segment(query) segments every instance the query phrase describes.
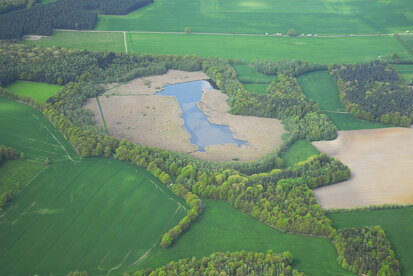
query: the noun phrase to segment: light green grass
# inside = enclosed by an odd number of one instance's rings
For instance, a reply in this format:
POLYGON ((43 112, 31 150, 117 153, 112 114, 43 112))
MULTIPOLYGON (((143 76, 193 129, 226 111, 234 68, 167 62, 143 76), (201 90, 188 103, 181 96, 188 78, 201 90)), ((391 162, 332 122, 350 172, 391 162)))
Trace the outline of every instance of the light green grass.
POLYGON ((296 164, 301 161, 305 161, 308 157, 319 154, 318 150, 308 141, 306 140, 297 140, 284 152, 282 153, 280 157, 284 160, 284 163, 286 167, 290 167, 296 164))
MULTIPOLYGON (((73 162, 69 160, 57 141, 51 138, 51 134, 43 129, 53 131, 53 127, 37 112, 30 106, 0 98, 0 144, 6 144, 30 153, 34 156, 42 156, 47 148, 47 155, 54 153, 51 164, 44 170, 7 205, 0 213, 0 259, 1 275, 63 275, 72 270, 86 270, 92 275, 106 274, 113 268, 112 273, 117 271, 116 267, 125 270, 133 270, 138 259, 159 242, 162 235, 185 215, 184 203, 149 173, 133 164, 116 160, 100 158, 92 158, 73 162), (28 145, 32 138, 34 143, 28 145), (15 143, 9 142, 12 137, 15 143), (59 158, 59 162, 54 161, 59 158)), ((59 135, 54 129, 54 135, 59 135)))
MULTIPOLYGON (((401 35, 400 38, 402 40, 407 44, 411 51, 412 50, 413 52, 413 35, 409 34, 411 35, 401 35)), ((410 32, 412 32, 413 31, 410 27, 410 32)), ((412 14, 412 19, 413 17, 413 12, 412 14)))
MULTIPOLYGON (((283 38, 247 36, 192 35, 170 34, 145 34, 127 33, 128 52, 162 54, 186 55, 191 54, 207 57, 212 56, 228 58, 243 58, 248 62, 253 59, 270 59, 274 60, 287 59, 299 59, 309 62, 321 64, 340 63, 353 63, 376 59, 382 55, 390 55, 396 52, 400 53, 406 51, 403 47, 395 38, 385 36, 363 37, 315 38, 283 38)), ((25 41, 23 43, 44 46, 60 46, 68 48, 79 48, 91 50, 105 50, 117 52, 124 52, 123 33, 95 33, 65 32, 55 31, 53 36, 34 41, 25 41)))
POLYGON ((318 238, 282 233, 269 226, 262 223, 250 216, 234 208, 225 202, 206 200, 206 208, 204 213, 192 227, 190 230, 183 234, 173 247, 167 250, 162 249, 158 247, 154 249, 145 261, 141 264, 141 268, 161 266, 172 260, 195 256, 197 257, 208 256, 213 252, 220 251, 233 251, 246 250, 264 252, 271 249, 275 252, 291 251, 294 256, 294 268, 304 272, 311 276, 318 275, 354 275, 349 272, 342 270, 338 265, 336 261, 337 256, 334 248, 330 240, 322 238, 318 238))
POLYGON ((6 88, 15 94, 28 96, 40 102, 46 102, 47 99, 56 94, 64 87, 60 85, 49 84, 37 82, 19 81, 15 81, 6 88))
POLYGON ((67 160, 69 155, 74 160, 79 159, 74 150, 63 137, 46 119, 42 113, 27 105, 2 98, 0 98, 0 143, 17 149, 25 154, 25 159, 34 159, 43 163, 46 157, 50 157, 53 162, 67 160))
POLYGON ((265 94, 267 89, 269 85, 270 84, 261 84, 251 83, 249 84, 244 84, 244 86, 247 90, 247 91, 258 94, 265 94))
POLYGON ((6 192, 8 192, 11 188, 17 184, 23 186, 35 176, 43 167, 41 163, 31 162, 20 160, 7 160, 9 161, 4 161, 0 163, 0 195, 6 192))
POLYGON ((277 76, 271 76, 260 73, 255 70, 252 66, 248 65, 232 65, 233 69, 234 68, 237 73, 237 78, 243 83, 260 83, 264 84, 264 83, 268 84, 273 81, 277 80, 277 76))
POLYGON ((123 33, 118 32, 114 33, 106 33, 84 32, 73 32, 57 31, 53 31, 53 35, 48 37, 43 38, 39 40, 32 41, 28 40, 24 40, 23 43, 26 44, 37 45, 46 47, 51 46, 59 46, 67 48, 84 49, 95 51, 106 51, 104 50, 115 52, 125 52, 124 43, 123 33))
POLYGON ((97 29, 102 30, 177 31, 182 32, 187 25, 195 32, 256 33, 260 34, 281 32, 286 33, 290 28, 294 28, 298 33, 327 34, 351 34, 379 32, 385 33, 394 32, 403 32, 413 26, 413 9, 410 0, 377 1, 373 0, 362 1, 342 0, 314 0, 310 1, 292 0, 287 1, 279 0, 258 0, 254 1, 240 0, 158 0, 153 3, 141 9, 132 12, 126 16, 117 16, 103 15, 99 16, 97 29))
POLYGON ((318 103, 320 107, 327 115, 333 123, 337 126, 338 130, 348 130, 369 129, 391 127, 391 126, 375 122, 370 122, 357 119, 348 114, 336 113, 334 112, 341 112, 346 111, 339 98, 339 91, 336 83, 328 71, 316 71, 299 76, 298 81, 303 90, 304 94, 310 99, 318 103))
POLYGON ((410 83, 413 79, 413 65, 392 65, 398 72, 406 83, 410 83))
POLYGON ((405 209, 399 209, 381 210, 357 212, 350 212, 330 214, 328 215, 333 221, 334 226, 338 228, 356 227, 360 227, 368 225, 380 225, 386 233, 391 243, 391 245, 396 254, 397 259, 399 260, 402 266, 402 275, 408 276, 413 275, 413 231, 412 233, 413 225, 413 207, 405 209))

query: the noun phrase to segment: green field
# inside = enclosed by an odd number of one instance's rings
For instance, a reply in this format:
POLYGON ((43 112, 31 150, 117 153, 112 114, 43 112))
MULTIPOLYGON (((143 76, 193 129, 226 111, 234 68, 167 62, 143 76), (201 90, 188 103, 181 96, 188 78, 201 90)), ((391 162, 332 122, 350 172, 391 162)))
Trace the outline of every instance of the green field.
POLYGON ((339 130, 348 130, 369 129, 389 127, 391 126, 375 122, 370 122, 357 119, 345 113, 339 113, 341 112, 345 112, 345 108, 341 103, 339 97, 339 91, 336 83, 328 71, 316 71, 299 76, 298 81, 305 95, 312 100, 318 103, 321 109, 325 112, 332 122, 336 125, 339 130))
POLYGON ((68 159, 79 160, 74 150, 63 137, 46 119, 42 113, 27 105, 2 98, 0 98, 0 143, 17 149, 25 154, 25 159, 33 159, 42 162, 49 156, 53 162, 64 161, 68 159))
POLYGON ((256 71, 252 66, 248 65, 232 65, 233 69, 234 68, 237 73, 237 77, 239 81, 245 84, 246 83, 253 83, 268 84, 273 81, 277 80, 277 76, 272 76, 263 74, 256 71))
POLYGON ((185 204, 148 172, 132 164, 111 159, 93 158, 82 160, 75 156, 73 150, 62 137, 39 112, 27 105, 0 98, 0 144, 7 144, 25 152, 27 157, 35 159, 52 156, 52 163, 26 187, 0 213, 0 259, 1 275, 13 275, 52 274, 63 275, 72 270, 87 270, 91 275, 104 274, 118 269, 134 270, 139 258, 158 244, 163 233, 176 224, 185 214, 185 204))
MULTIPOLYGON (((400 38, 402 40, 407 44, 411 51, 412 50, 413 52, 413 35, 401 35, 400 38)), ((412 32, 413 30, 410 29, 410 32, 412 32)))
POLYGON ((267 89, 269 85, 270 84, 261 84, 252 83, 248 84, 244 84, 244 86, 247 90, 248 91, 254 93, 261 94, 265 94, 267 89))
POLYGON ((285 167, 290 167, 296 164, 301 161, 305 161, 308 157, 319 154, 319 152, 309 141, 305 140, 297 140, 284 152, 282 153, 280 157, 284 160, 285 167))
POLYGON ((26 44, 38 45, 46 47, 51 46, 60 46, 65 48, 86 49, 93 51, 104 51, 106 50, 114 52, 125 52, 123 33, 117 32, 111 33, 79 32, 75 32, 53 31, 53 35, 42 39, 33 41, 26 40, 22 41, 26 44))
POLYGON ((413 65, 392 65, 398 72, 406 83, 411 83, 411 82, 413 79, 413 65))
POLYGON ((402 266, 402 275, 407 275, 405 276, 413 275, 413 235, 412 231, 413 227, 413 207, 403 209, 377 210, 373 211, 351 212, 329 214, 328 216, 332 219, 335 227, 339 228, 356 227, 360 227, 368 225, 380 225, 385 231, 391 243, 392 247, 396 254, 397 259, 399 260, 402 266))
POLYGON ((19 81, 15 81, 6 88, 15 94, 28 96, 40 102, 46 102, 47 99, 56 94, 64 87, 60 85, 49 84, 37 82, 19 81))
POLYGON ((289 251, 293 253, 294 257, 293 267, 311 276, 316 275, 353 275, 352 273, 345 271, 339 267, 336 261, 337 256, 334 247, 329 239, 319 238, 282 233, 258 221, 254 218, 240 211, 235 209, 226 202, 218 201, 206 200, 206 208, 203 214, 191 228, 191 229, 180 237, 172 248, 164 250, 159 247, 154 249, 145 261, 141 264, 141 268, 161 266, 172 260, 195 256, 197 257, 208 256, 213 252, 220 251, 238 251, 242 250, 264 252, 271 249, 275 252, 289 251))
POLYGON ((4 161, 0 163, 0 196, 4 193, 9 191, 13 186, 19 183, 19 185, 24 185, 30 181, 33 177, 41 171, 43 167, 41 163, 24 161, 22 160, 7 160, 9 161, 4 161))
POLYGON ((314 0, 310 1, 290 0, 286 2, 282 0, 258 0, 254 1, 220 0, 157 0, 152 4, 123 16, 117 16, 103 15, 99 16, 97 30, 141 31, 177 31, 182 32, 187 25, 193 32, 254 33, 263 34, 267 32, 272 33, 280 32, 285 34, 292 27, 299 33, 326 34, 354 34, 378 32, 384 33, 395 32, 404 32, 413 26, 413 10, 410 0, 379 1, 375 0, 358 1, 346 0, 314 0))
MULTIPOLYGON (((321 64, 340 63, 353 63, 376 59, 382 55, 390 55, 396 52, 401 53, 407 51, 395 38, 388 36, 356 37, 310 38, 297 38, 217 35, 209 35, 157 34, 147 34, 127 33, 128 52, 183 55, 194 54, 207 57, 212 56, 243 59, 247 62, 253 59, 271 59, 275 60, 286 59, 299 59, 309 62, 321 64)), ((67 48, 79 48, 91 50, 105 50, 117 52, 124 52, 123 33, 64 32, 54 31, 52 36, 35 41, 24 41, 25 44, 31 44, 43 46, 61 46, 67 48)))

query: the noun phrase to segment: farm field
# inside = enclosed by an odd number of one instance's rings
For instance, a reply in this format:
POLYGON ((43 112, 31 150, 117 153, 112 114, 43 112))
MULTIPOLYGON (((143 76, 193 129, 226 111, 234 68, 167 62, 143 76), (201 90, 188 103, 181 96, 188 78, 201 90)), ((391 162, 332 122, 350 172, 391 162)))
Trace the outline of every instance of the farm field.
MULTIPOLYGON (((275 60, 286 59, 297 59, 320 64, 361 62, 375 59, 383 55, 390 55, 395 52, 403 53, 407 50, 394 38, 390 36, 380 36, 358 37, 306 38, 243 36, 221 35, 148 34, 126 33, 128 52, 183 55, 194 54, 207 57, 212 56, 245 59, 246 63, 254 59, 271 59, 275 60)), ((78 48, 92 50, 105 50, 117 52, 125 52, 123 33, 76 32, 54 31, 52 36, 33 41, 25 40, 23 43, 44 46, 59 46, 69 48, 78 48)))
POLYGON ((318 103, 321 109, 325 112, 332 122, 336 125, 339 130, 375 129, 376 128, 385 128, 391 126, 376 122, 370 122, 357 119, 346 113, 345 114, 345 109, 340 100, 338 87, 333 78, 328 71, 316 71, 299 76, 298 81, 303 90, 304 94, 310 99, 318 103))
POLYGON ((182 235, 173 247, 166 251, 157 246, 148 256, 147 259, 140 264, 140 268, 153 267, 158 267, 167 263, 172 260, 195 256, 198 257, 207 256, 216 251, 235 251, 242 250, 264 252, 271 249, 275 252, 279 252, 288 251, 292 252, 294 261, 293 267, 311 276, 320 275, 355 275, 340 268, 336 261, 336 252, 330 240, 322 238, 317 238, 299 235, 287 234, 278 231, 271 227, 240 211, 235 209, 226 202, 220 201, 205 200, 206 208, 202 215, 189 231, 182 235))
POLYGON ((114 52, 125 52, 123 33, 119 32, 96 33, 92 32, 75 32, 53 31, 53 35, 48 37, 42 38, 39 40, 24 40, 23 43, 37 45, 46 47, 53 46, 58 46, 66 48, 79 49, 85 49, 93 51, 102 51, 106 50, 114 52))
POLYGON ((26 187, 0 213, 0 248, 2 275, 55 274, 63 275, 74 269, 86 270, 93 274, 104 274, 122 267, 133 269, 136 262, 160 242, 161 235, 178 222, 185 213, 186 204, 146 171, 132 164, 111 159, 95 158, 80 160, 74 156, 70 159, 66 152, 70 148, 66 141, 53 140, 52 133, 59 139, 63 139, 44 117, 29 106, 0 98, 0 125, 3 130, 0 135, 2 144, 12 145, 9 134, 15 134, 13 146, 30 154, 31 158, 44 157, 44 148, 48 148, 47 156, 52 156, 52 163, 26 187), (29 144, 30 138, 20 139, 22 135, 36 138, 43 136, 36 144, 29 144), (5 122, 12 124, 5 127, 5 122))
POLYGON ((16 81, 6 87, 15 94, 28 96, 40 102, 46 102, 47 99, 56 94, 63 88, 63 86, 44 83, 35 82, 21 81, 16 81))
POLYGON ((197 1, 159 0, 141 9, 132 12, 125 16, 99 15, 97 30, 153 31, 183 31, 185 27, 189 26, 193 32, 228 33, 256 33, 260 34, 281 32, 285 34, 290 28, 294 28, 298 33, 327 34, 367 34, 379 32, 383 33, 404 32, 410 28, 413 22, 412 15, 413 10, 408 0, 384 1, 364 1, 338 0, 328 1, 318 0, 305 2, 297 0, 289 1, 287 6, 283 0, 272 1, 268 0, 261 0, 252 2, 246 1, 201 0, 197 1))
POLYGON ((284 163, 285 167, 290 167, 298 163, 299 162, 304 161, 309 157, 319 154, 319 152, 309 141, 305 140, 297 140, 284 152, 282 153, 280 157, 284 160, 284 163))
POLYGON ((395 252, 397 258, 400 262, 402 267, 402 275, 407 275, 405 276, 413 275, 413 249, 411 245, 413 242, 413 235, 411 230, 413 227, 413 206, 405 209, 395 209, 366 211, 354 212, 332 213, 327 215, 333 221, 333 225, 338 228, 359 227, 370 225, 380 225, 384 230, 391 243, 392 248, 395 252))
POLYGON ((313 142, 313 144, 320 152, 324 152, 333 157, 338 159, 345 164, 351 169, 352 176, 349 180, 339 183, 315 189, 314 192, 320 205, 324 208, 347 208, 386 204, 413 204, 413 173, 411 169, 413 166, 413 128, 402 128, 393 128, 347 131, 340 131, 337 139, 332 141, 321 141, 313 142))
POLYGON ((263 84, 252 83, 248 84, 244 84, 245 89, 250 92, 260 94, 265 94, 267 89, 269 85, 270 84, 263 84))
POLYGON ((398 72, 401 76, 405 82, 409 84, 413 79, 413 65, 392 65, 398 72))
POLYGON ((32 162, 21 160, 7 160, 9 161, 4 161, 0 163, 0 196, 4 193, 9 191, 15 184, 24 185, 40 172, 44 166, 40 163, 32 162))
POLYGON ((277 80, 277 76, 272 76, 263 74, 256 71, 252 66, 245 64, 242 64, 238 65, 232 65, 232 66, 237 73, 237 78, 240 82, 244 84, 250 83, 265 84, 269 85, 268 84, 275 80, 277 80))
POLYGON ((66 161, 68 159, 77 160, 79 159, 74 150, 65 139, 47 120, 42 113, 27 105, 2 98, 0 98, 0 143, 17 149, 25 154, 25 159, 31 159, 42 162, 48 157, 54 162, 66 161))

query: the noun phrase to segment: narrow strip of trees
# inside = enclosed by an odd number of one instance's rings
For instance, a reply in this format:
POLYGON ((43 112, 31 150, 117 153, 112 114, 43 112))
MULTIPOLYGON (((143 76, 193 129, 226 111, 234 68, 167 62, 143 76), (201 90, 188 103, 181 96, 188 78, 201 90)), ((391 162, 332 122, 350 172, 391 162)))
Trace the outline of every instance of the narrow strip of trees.
POLYGON ((281 60, 277 61, 269 60, 252 60, 251 63, 256 71, 268 75, 290 74, 294 76, 298 76, 302 74, 319 70, 327 70, 327 65, 313 64, 299 60, 281 60))

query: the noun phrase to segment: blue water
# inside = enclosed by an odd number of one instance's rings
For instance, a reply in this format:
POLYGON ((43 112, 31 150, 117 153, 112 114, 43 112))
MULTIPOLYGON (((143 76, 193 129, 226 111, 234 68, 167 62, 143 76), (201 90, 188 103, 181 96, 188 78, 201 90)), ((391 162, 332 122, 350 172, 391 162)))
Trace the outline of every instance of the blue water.
POLYGON ((209 122, 206 116, 197 106, 202 97, 203 89, 213 89, 209 82, 202 80, 195 81, 177 84, 167 84, 162 91, 155 93, 155 95, 163 95, 176 97, 183 112, 184 126, 191 136, 190 142, 199 147, 198 151, 205 152, 205 146, 221 144, 234 143, 238 145, 239 147, 247 142, 234 139, 228 126, 217 125, 209 123, 209 122))

